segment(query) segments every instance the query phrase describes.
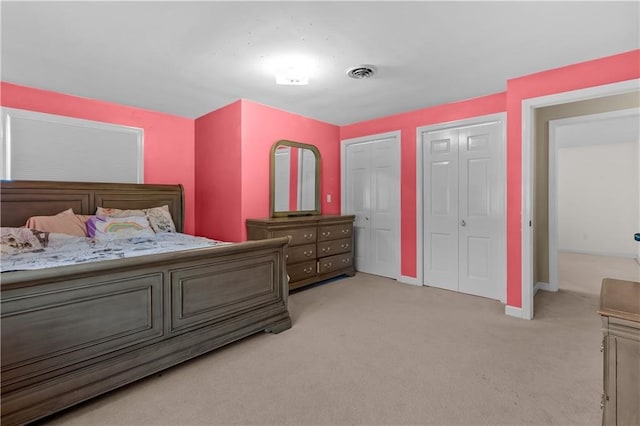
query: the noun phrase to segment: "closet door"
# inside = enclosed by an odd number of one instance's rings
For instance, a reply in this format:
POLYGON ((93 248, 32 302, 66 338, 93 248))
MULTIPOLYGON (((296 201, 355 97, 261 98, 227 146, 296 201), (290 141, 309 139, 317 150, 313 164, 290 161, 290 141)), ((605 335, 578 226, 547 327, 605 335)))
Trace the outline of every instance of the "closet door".
POLYGON ((399 176, 399 142, 396 137, 388 137, 350 144, 346 146, 345 173, 345 192, 343 212, 355 215, 354 232, 355 249, 354 251, 355 267, 357 271, 393 278, 399 278, 399 207, 400 203, 399 176))
POLYGON ((355 215, 354 227, 354 266, 357 271, 369 272, 374 269, 374 261, 370 253, 371 239, 370 219, 371 213, 371 171, 370 148, 368 143, 348 145, 346 152, 346 188, 344 212, 355 215))
POLYGON ((425 278, 425 284, 451 290, 458 291, 458 165, 458 145, 459 131, 454 129, 427 133, 423 135, 423 164, 424 170, 423 179, 424 199, 425 203, 424 214, 425 227, 423 259, 425 278))
POLYGON ((504 296, 505 283, 504 218, 504 165, 500 122, 483 124, 422 133, 423 155, 423 245, 423 259, 424 281, 426 285, 502 300, 504 296))
POLYGON ((505 255, 503 245, 504 233, 504 176, 501 159, 500 138, 500 126, 496 123, 487 124, 460 129, 459 138, 459 267, 459 291, 494 299, 503 299, 505 288, 503 277, 505 267, 504 263, 505 255))

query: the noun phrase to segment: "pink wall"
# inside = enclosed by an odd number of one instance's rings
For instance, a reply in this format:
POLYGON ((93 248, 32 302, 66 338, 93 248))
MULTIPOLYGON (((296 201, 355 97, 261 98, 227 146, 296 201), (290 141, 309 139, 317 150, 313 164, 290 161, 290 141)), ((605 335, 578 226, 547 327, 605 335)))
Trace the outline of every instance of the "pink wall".
POLYGON ((521 218, 521 206, 522 182, 521 178, 522 144, 521 131, 522 115, 521 106, 524 99, 542 96, 633 79, 640 78, 640 49, 621 54, 508 80, 506 92, 363 122, 345 126, 340 129, 340 139, 347 139, 397 130, 402 131, 401 150, 401 258, 401 272, 403 276, 416 277, 416 158, 416 127, 507 111, 507 304, 516 307, 522 307, 521 218))
POLYGON ((322 170, 321 189, 323 202, 321 208, 322 214, 340 214, 339 127, 243 99, 197 119, 195 127, 196 204, 197 234, 227 241, 246 241, 246 229, 245 222, 247 218, 263 218, 269 216, 269 181, 270 149, 275 142, 283 139, 312 144, 318 148, 321 154, 321 166, 322 170), (326 203, 326 193, 332 193, 333 203, 326 203))
POLYGON ((340 132, 340 140, 400 130, 401 132, 401 274, 408 277, 417 277, 417 241, 416 194, 416 127, 458 120, 495 113, 504 112, 506 107, 506 93, 500 93, 487 96, 443 105, 358 123, 341 127, 340 132))
POLYGON ((517 78, 507 81, 507 264, 507 305, 522 307, 522 261, 521 215, 522 175, 522 100, 607 84, 640 78, 640 49, 624 53, 517 78))
POLYGON ((145 181, 151 183, 181 183, 185 186, 186 206, 185 231, 230 241, 246 240, 245 219, 251 217, 267 217, 269 213, 269 149, 276 140, 284 139, 313 144, 320 150, 322 158, 321 201, 322 214, 340 214, 340 140, 399 130, 401 134, 401 274, 408 277, 416 277, 416 127, 507 111, 507 304, 521 307, 521 211, 522 101, 526 99, 622 81, 640 78, 640 49, 634 51, 508 80, 505 92, 353 124, 340 127, 246 100, 241 100, 194 120, 145 110, 25 87, 2 82, 2 106, 88 119, 144 128, 145 134, 145 181), (333 203, 326 203, 327 194, 331 194, 333 203))
POLYGON ((144 129, 144 178, 146 183, 171 184, 183 184, 185 193, 185 232, 193 234, 195 227, 195 187, 193 170, 194 166, 194 124, 192 119, 121 105, 22 86, 4 82, 0 82, 1 94, 0 104, 5 107, 14 108, 123 125, 144 129))
POLYGON ((240 241, 242 237, 241 229, 243 225, 241 219, 241 100, 205 115, 195 120, 195 153, 196 235, 227 241, 240 241))
MULTIPOLYGON (((321 214, 340 214, 340 138, 338 126, 242 99, 242 211, 241 215, 243 224, 246 218, 269 217, 269 158, 271 146, 277 141, 283 139, 315 145, 319 149, 321 157, 321 214), (326 194, 331 194, 333 202, 327 203, 326 194)), ((243 238, 246 238, 246 228, 242 226, 243 238)))

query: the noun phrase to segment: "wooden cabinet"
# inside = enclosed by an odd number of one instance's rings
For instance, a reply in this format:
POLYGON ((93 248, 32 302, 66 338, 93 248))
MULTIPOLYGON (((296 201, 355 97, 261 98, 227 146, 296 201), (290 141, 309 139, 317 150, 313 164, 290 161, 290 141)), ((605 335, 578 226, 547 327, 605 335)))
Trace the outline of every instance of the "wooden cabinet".
POLYGON ((280 236, 287 236, 291 238, 287 251, 287 272, 289 276, 289 288, 293 289, 345 274, 351 276, 355 274, 353 263, 353 224, 355 216, 351 215, 339 216, 310 216, 257 219, 248 219, 246 225, 249 240, 265 239, 280 236))
POLYGON ((636 282, 611 279, 603 279, 601 291, 599 312, 602 321, 603 341, 601 348, 603 352, 603 390, 601 407, 603 408, 603 425, 640 425, 640 283, 636 282))

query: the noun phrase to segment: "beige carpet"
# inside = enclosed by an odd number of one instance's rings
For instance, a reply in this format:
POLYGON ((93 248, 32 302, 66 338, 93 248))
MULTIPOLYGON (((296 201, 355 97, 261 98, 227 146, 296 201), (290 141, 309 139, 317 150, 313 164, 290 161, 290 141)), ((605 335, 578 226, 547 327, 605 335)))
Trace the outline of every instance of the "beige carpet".
POLYGON ((558 288, 573 291, 584 292, 599 295, 601 286, 602 279, 606 277, 632 281, 640 281, 640 265, 634 258, 596 255, 567 252, 558 252, 558 288))
POLYGON ((505 316, 503 305, 496 301, 430 288, 412 286, 360 273, 356 277, 337 280, 292 294, 289 301, 294 327, 278 335, 259 334, 66 411, 42 423, 54 425, 150 425, 281 424, 314 425, 373 424, 508 425, 596 425, 601 423, 600 401, 602 374, 600 323, 596 296, 565 291, 556 293, 540 292, 536 297, 536 320, 527 321, 505 316))

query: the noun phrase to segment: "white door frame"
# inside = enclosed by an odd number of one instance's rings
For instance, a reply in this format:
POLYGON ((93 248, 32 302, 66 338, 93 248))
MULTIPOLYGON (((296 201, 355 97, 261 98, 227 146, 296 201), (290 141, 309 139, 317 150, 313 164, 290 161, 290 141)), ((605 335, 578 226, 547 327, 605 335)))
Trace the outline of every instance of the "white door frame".
POLYGON ((499 121, 501 124, 501 141, 502 143, 501 156, 503 160, 502 169, 504 176, 505 187, 504 194, 504 218, 503 247, 505 247, 503 272, 502 276, 505 277, 504 290, 501 300, 502 303, 506 303, 506 199, 507 188, 506 183, 506 112, 480 116, 448 122, 418 127, 416 129, 416 198, 417 214, 416 218, 417 240, 417 248, 416 252, 417 258, 417 281, 419 286, 424 286, 424 267, 423 263, 424 233, 423 215, 424 211, 423 180, 424 165, 422 160, 423 158, 423 146, 421 139, 421 133, 442 130, 452 128, 465 127, 499 121))
POLYGON ((347 146, 361 143, 370 142, 381 139, 395 138, 396 142, 397 157, 400 163, 397 165, 398 177, 398 185, 397 189, 398 199, 394 213, 395 221, 395 246, 393 249, 399 254, 396 258, 396 264, 394 267, 394 279, 401 281, 401 211, 401 178, 402 174, 401 163, 401 130, 388 132, 341 140, 340 154, 341 180, 341 212, 345 215, 344 207, 346 203, 346 154, 347 146))
MULTIPOLYGON (((558 129, 564 126, 610 119, 621 117, 638 116, 640 112, 640 108, 631 108, 606 112, 583 115, 561 119, 557 119, 549 121, 549 176, 548 186, 549 208, 548 214, 549 232, 548 238, 549 248, 549 279, 548 288, 540 287, 546 290, 556 292, 559 290, 558 279, 558 185, 557 179, 558 177, 558 151, 563 142, 558 139, 557 133, 558 129)), ((640 140, 635 142, 640 144, 640 140)))
POLYGON ((533 220, 533 185, 534 181, 533 170, 533 144, 535 140, 535 112, 537 108, 632 92, 638 91, 640 87, 640 78, 621 82, 592 87, 534 98, 524 99, 522 103, 521 115, 522 123, 522 157, 521 232, 522 255, 521 259, 522 269, 521 283, 522 295, 521 308, 505 305, 505 314, 525 319, 533 319, 534 308, 533 303, 534 290, 533 281, 533 228, 527 224, 533 220))

